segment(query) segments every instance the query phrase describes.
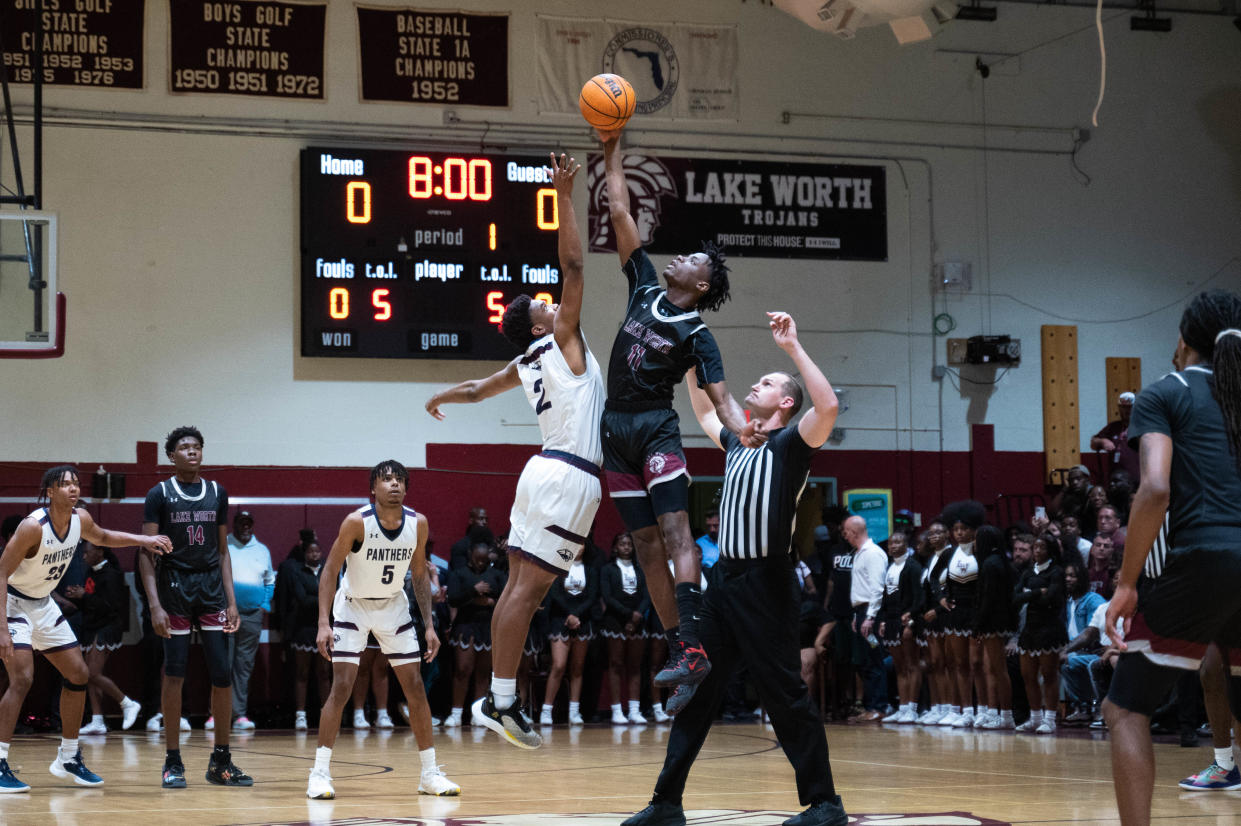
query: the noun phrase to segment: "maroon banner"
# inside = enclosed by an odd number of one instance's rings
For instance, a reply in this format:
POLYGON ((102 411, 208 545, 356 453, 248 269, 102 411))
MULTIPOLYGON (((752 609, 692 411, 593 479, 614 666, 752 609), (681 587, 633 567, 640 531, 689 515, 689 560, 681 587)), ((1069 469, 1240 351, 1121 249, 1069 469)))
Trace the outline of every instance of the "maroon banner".
POLYGON ((450 11, 359 7, 357 7, 361 82, 361 96, 364 101, 384 101, 509 107, 508 42, 508 16, 504 14, 487 14, 450 11))
POLYGON ((177 93, 206 93, 320 100, 324 98, 325 4, 245 0, 226 2, 201 2, 197 0, 169 0, 170 20, 170 91, 177 93))
POLYGON ((42 38, 43 58, 42 78, 45 84, 86 87, 142 89, 144 75, 143 52, 144 0, 77 0, 73 3, 44 0, 41 23, 37 18, 36 0, 8 0, 0 6, 0 35, 3 39, 3 60, 12 83, 33 83, 35 76, 35 51, 37 38, 42 38))

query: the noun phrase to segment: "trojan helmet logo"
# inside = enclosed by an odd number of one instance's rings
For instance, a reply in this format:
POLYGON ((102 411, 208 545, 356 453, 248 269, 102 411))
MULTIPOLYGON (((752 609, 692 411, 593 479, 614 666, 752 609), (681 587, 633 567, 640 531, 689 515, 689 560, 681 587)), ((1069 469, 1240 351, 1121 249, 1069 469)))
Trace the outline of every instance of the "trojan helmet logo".
POLYGON ((648 467, 651 473, 657 476, 662 473, 666 465, 666 459, 664 455, 660 454, 655 454, 648 458, 648 467))
MULTIPOLYGON (((664 164, 655 158, 643 155, 631 154, 623 156, 623 167, 630 196, 630 207, 643 246, 650 244, 660 223, 661 201, 663 197, 678 198, 678 191, 672 175, 664 164)), ((604 161, 601 153, 589 167, 588 184, 591 197, 590 211, 590 250, 594 252, 613 251, 616 246, 608 210, 604 161)))

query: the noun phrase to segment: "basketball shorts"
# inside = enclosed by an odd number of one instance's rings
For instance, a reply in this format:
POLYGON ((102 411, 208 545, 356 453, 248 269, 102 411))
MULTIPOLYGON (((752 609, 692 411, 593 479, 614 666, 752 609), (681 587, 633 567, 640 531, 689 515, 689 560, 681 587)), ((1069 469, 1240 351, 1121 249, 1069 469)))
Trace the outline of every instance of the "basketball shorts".
POLYGON ((77 637, 54 600, 50 596, 37 599, 23 598, 9 592, 7 596, 6 613, 9 631, 15 649, 31 650, 46 654, 79 646, 77 637))
POLYGON ((157 570, 157 587, 161 605, 168 616, 170 633, 176 635, 190 634, 195 625, 202 631, 222 631, 227 621, 225 598, 221 571, 217 568, 200 571, 183 570, 160 564, 157 570))
POLYGON ((333 605, 333 630, 332 661, 357 664, 367 644, 368 634, 373 634, 392 667, 421 661, 419 640, 414 622, 410 615, 408 599, 402 590, 389 597, 372 599, 352 597, 341 588, 336 594, 333 605))
POLYGON ((559 575, 567 572, 575 559, 581 554, 601 500, 601 487, 596 466, 585 460, 558 452, 550 451, 531 457, 522 471, 510 515, 509 552, 521 555, 549 572, 559 575))
POLYGON ((671 408, 629 413, 605 409, 601 421, 604 468, 610 494, 627 528, 632 531, 657 524, 657 517, 666 513, 688 510, 688 490, 689 476, 681 440, 678 415, 671 408))

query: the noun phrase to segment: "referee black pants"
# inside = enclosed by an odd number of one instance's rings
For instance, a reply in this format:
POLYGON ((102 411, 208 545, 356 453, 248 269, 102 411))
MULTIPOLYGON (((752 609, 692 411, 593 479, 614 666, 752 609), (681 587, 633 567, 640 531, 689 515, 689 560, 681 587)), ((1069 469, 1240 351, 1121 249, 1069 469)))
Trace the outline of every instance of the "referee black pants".
POLYGON ((730 676, 740 663, 745 663, 774 728, 778 740, 795 771, 800 803, 809 806, 835 797, 824 726, 800 676, 799 621, 800 594, 790 559, 782 558, 742 563, 721 558, 708 572, 709 585, 704 594, 699 635, 713 668, 687 707, 675 717, 664 764, 656 785, 654 799, 680 804, 687 777, 715 719, 730 676))

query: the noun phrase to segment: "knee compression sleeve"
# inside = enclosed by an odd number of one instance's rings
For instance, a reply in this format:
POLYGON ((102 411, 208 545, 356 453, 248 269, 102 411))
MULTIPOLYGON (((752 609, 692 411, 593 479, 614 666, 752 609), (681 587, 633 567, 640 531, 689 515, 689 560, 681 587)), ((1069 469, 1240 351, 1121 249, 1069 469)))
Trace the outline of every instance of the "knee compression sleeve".
POLYGON ((88 684, 86 683, 78 684, 72 682, 66 678, 62 678, 62 685, 65 690, 82 692, 87 690, 88 684))
POLYGON ((166 676, 184 678, 186 674, 190 641, 190 634, 174 634, 164 640, 164 669, 166 676))
POLYGON ((209 631, 205 630, 200 633, 206 659, 209 677, 213 687, 229 687, 232 683, 231 668, 228 641, 222 631, 209 631))

